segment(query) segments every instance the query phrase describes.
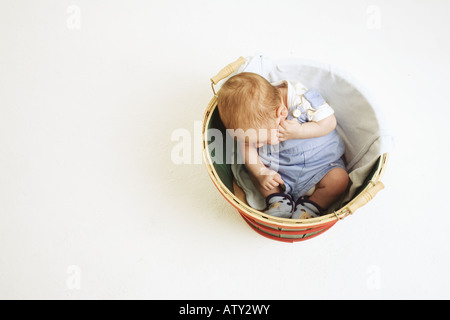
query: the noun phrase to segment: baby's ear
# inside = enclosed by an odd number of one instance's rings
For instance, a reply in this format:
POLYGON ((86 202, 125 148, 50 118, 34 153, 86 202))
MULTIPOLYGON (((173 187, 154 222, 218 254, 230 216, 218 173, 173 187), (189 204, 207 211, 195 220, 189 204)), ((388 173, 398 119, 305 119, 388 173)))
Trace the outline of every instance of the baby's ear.
POLYGON ((276 116, 279 117, 287 117, 288 113, 288 110, 286 106, 282 105, 281 105, 277 107, 276 116))

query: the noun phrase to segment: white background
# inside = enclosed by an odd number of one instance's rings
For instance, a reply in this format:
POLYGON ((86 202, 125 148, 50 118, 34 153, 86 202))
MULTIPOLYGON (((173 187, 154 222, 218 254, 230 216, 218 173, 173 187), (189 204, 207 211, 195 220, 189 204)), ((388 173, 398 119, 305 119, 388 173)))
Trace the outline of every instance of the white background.
POLYGON ((0 4, 0 299, 144 299, 385 299, 450 298, 449 211, 449 147, 450 25, 448 1, 323 1, 242 1, 47 0, 33 1, 3 0, 0 4), (307 242, 287 244, 269 240, 253 232, 213 186, 203 164, 175 165, 171 159, 173 130, 184 128, 193 134, 192 163, 200 142, 194 134, 194 123, 201 120, 212 94, 209 80, 218 70, 241 55, 246 56, 261 52, 272 58, 295 57, 313 59, 332 64, 353 75, 382 101, 397 140, 383 181, 386 187, 374 200, 324 234, 307 242))

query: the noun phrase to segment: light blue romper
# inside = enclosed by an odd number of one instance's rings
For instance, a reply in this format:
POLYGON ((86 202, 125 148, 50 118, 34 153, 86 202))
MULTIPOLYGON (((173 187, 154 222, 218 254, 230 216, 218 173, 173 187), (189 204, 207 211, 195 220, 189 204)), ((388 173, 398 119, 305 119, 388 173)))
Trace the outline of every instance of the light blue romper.
MULTIPOLYGON (((346 169, 342 159, 345 149, 344 144, 335 129, 330 133, 321 137, 306 139, 299 139, 289 140, 281 142, 277 145, 266 145, 258 149, 259 156, 263 164, 280 174, 285 184, 286 189, 285 192, 290 194, 295 201, 306 193, 314 186, 331 170, 335 168, 341 168, 346 169)), ((325 103, 325 101, 320 94, 315 91, 306 91, 303 96, 313 108, 317 108, 325 103)), ((294 119, 293 115, 293 110, 298 109, 304 111, 301 106, 291 106, 289 110, 288 120, 294 119)), ((305 113, 296 119, 301 123, 308 122, 308 117, 305 113)))

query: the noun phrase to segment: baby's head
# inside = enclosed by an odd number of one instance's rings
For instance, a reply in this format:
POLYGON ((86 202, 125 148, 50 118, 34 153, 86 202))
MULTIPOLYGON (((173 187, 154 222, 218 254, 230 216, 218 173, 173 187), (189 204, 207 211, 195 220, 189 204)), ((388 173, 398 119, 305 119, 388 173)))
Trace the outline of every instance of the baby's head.
POLYGON ((245 72, 236 75, 228 79, 221 88, 218 94, 218 108, 221 119, 226 128, 234 130, 235 136, 238 140, 261 145, 264 144, 274 144, 279 143, 277 136, 277 132, 281 119, 287 115, 287 109, 282 100, 280 89, 271 85, 268 81, 258 74, 245 72))

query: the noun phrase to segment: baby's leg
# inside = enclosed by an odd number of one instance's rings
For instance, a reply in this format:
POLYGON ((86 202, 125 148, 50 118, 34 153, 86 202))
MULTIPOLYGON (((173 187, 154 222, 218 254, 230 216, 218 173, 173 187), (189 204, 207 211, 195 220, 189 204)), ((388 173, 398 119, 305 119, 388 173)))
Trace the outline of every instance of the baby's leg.
POLYGON ((349 181, 348 173, 344 169, 340 168, 335 168, 327 173, 323 179, 316 185, 316 189, 309 199, 314 202, 322 208, 325 209, 327 208, 334 202, 346 191, 349 181))

